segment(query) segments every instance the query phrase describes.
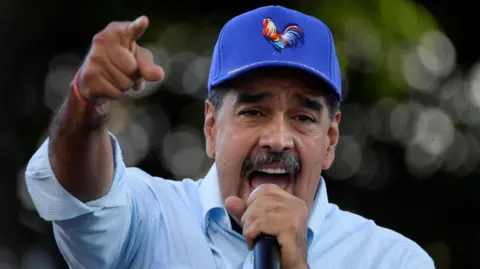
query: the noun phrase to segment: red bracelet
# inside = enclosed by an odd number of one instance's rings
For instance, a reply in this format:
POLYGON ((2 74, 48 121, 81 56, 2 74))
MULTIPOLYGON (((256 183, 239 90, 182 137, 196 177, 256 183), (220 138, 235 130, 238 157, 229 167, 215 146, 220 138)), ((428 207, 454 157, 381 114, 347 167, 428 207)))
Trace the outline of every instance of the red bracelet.
POLYGON ((88 107, 93 108, 97 106, 97 104, 93 101, 87 98, 80 92, 79 81, 79 73, 77 73, 74 78, 72 83, 75 95, 80 102, 81 102, 88 107))

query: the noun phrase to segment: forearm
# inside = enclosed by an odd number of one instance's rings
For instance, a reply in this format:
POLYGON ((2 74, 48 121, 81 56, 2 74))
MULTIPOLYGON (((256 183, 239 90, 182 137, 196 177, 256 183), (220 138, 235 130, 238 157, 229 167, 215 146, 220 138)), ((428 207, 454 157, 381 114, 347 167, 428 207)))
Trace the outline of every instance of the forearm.
POLYGON ((113 159, 112 148, 106 126, 108 105, 106 104, 100 108, 89 108, 79 101, 71 91, 65 102, 55 117, 51 129, 49 148, 49 157, 51 165, 57 179, 68 192, 83 202, 94 200, 103 196, 108 192, 112 181, 114 165, 113 159))

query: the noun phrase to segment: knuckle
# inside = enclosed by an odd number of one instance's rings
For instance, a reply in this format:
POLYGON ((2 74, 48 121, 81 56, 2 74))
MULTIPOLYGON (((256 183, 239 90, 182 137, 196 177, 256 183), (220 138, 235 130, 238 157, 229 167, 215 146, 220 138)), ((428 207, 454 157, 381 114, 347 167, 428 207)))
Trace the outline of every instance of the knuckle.
POLYGON ((96 44, 104 44, 114 33, 119 32, 122 28, 122 24, 121 22, 113 21, 115 22, 110 22, 103 30, 94 35, 93 39, 93 43, 96 44))
POLYGON ((130 77, 134 77, 137 73, 138 68, 137 67, 137 66, 132 64, 130 65, 125 66, 125 71, 127 76, 128 75, 130 77))
POLYGON ((90 65, 91 66, 86 66, 86 67, 83 72, 83 81, 86 83, 91 82, 94 78, 96 76, 97 72, 96 68, 95 68, 90 65))
POLYGON ((88 64, 89 66, 94 65, 100 64, 104 62, 104 56, 98 53, 94 53, 96 52, 92 53, 88 56, 88 64))
POLYGON ((250 239, 254 239, 255 235, 258 233, 259 227, 259 220, 255 220, 246 227, 245 228, 243 231, 243 234, 245 238, 250 239))
POLYGON ((242 234, 245 239, 248 240, 252 238, 252 233, 250 229, 243 229, 242 234))
POLYGON ((297 234, 297 228, 295 224, 294 226, 294 223, 291 224, 285 227, 285 233, 288 234, 293 235, 297 234))
POLYGON ((119 86, 121 88, 119 89, 127 90, 132 89, 134 86, 134 82, 130 80, 131 81, 122 81, 119 86))
POLYGON ((115 21, 111 21, 113 22, 110 22, 107 26, 105 30, 108 31, 118 31, 121 27, 124 24, 121 22, 115 21))
POLYGON ((247 225, 251 223, 254 218, 252 218, 252 214, 250 212, 246 212, 242 217, 242 219, 241 217, 242 224, 247 225))
POLYGON ((276 199, 272 201, 272 211, 274 211, 275 212, 280 210, 283 206, 283 202, 279 200, 276 199))
POLYGON ((276 235, 275 234, 272 230, 272 229, 276 228, 270 224, 267 219, 261 218, 263 219, 258 219, 256 222, 256 228, 259 234, 260 233, 264 233, 272 235, 276 235))
POLYGON ((250 229, 243 229, 242 234, 243 235, 245 239, 249 239, 251 237, 251 233, 250 229))
POLYGON ((106 35, 103 31, 101 32, 100 32, 94 35, 93 39, 91 40, 93 40, 93 44, 95 45, 104 44, 106 40, 106 35))
POLYGON ((256 219, 262 216, 263 213, 268 207, 266 202, 262 202, 262 200, 260 200, 253 204, 252 203, 253 208, 252 209, 251 216, 249 216, 253 219, 256 219))
POLYGON ((251 210, 253 211, 249 214, 248 218, 250 221, 254 221, 258 219, 261 216, 260 212, 260 208, 256 207, 258 208, 255 208, 255 210, 251 210))
POLYGON ((274 220, 276 218, 277 214, 276 208, 274 207, 273 206, 270 210, 266 211, 266 214, 265 215, 267 219, 274 220))
POLYGON ((115 51, 114 56, 113 55, 112 60, 120 69, 122 71, 127 75, 131 77, 134 75, 137 70, 138 66, 134 56, 125 51, 115 51))
POLYGON ((264 188, 264 194, 267 195, 272 195, 276 194, 279 188, 277 186, 273 186, 269 185, 264 188))

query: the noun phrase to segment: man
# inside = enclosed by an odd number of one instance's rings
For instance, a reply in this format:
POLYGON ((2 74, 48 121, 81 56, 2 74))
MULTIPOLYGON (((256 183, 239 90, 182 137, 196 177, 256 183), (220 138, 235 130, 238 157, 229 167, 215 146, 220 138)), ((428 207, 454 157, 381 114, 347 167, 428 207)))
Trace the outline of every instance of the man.
POLYGON ((209 95, 205 103, 205 130, 207 155, 216 161, 204 179, 175 181, 155 178, 136 168, 126 168, 117 142, 105 127, 110 104, 127 89, 141 90, 143 82, 161 80, 164 75, 163 70, 152 62, 152 53, 134 43, 148 27, 148 19, 142 16, 133 22, 113 22, 94 37, 92 46, 71 87, 68 97, 53 123, 50 137, 33 156, 26 171, 28 188, 40 214, 44 219, 53 221, 54 233, 60 250, 71 268, 252 268, 254 242, 260 233, 275 236, 280 246, 280 267, 287 269, 316 268, 382 268, 427 269, 434 268, 433 261, 417 244, 392 231, 376 226, 374 222, 341 210, 328 202, 325 183, 320 173, 331 166, 339 136, 341 85, 340 71, 330 30, 319 20, 296 11, 277 6, 268 6, 245 13, 229 21, 220 33, 214 52, 208 85, 209 95))

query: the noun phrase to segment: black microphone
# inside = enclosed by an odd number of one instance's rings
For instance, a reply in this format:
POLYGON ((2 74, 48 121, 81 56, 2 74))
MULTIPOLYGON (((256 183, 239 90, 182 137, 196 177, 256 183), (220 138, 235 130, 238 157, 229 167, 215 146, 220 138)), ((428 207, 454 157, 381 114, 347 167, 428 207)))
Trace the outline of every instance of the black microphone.
MULTIPOLYGON (((257 237, 254 243, 254 269, 280 269, 280 249, 277 239, 273 236, 262 234, 257 237)), ((261 184, 254 189, 250 195, 250 198, 260 187, 264 184, 261 184)))
POLYGON ((280 265, 279 258, 280 258, 279 251, 279 245, 277 239, 273 236, 261 234, 255 241, 254 250, 254 269, 280 269, 280 265))

